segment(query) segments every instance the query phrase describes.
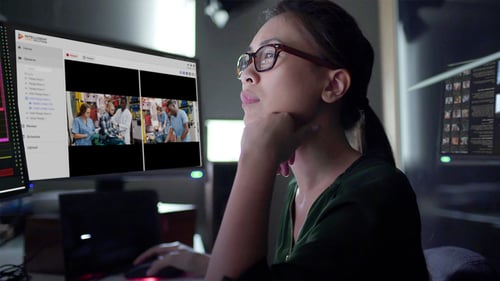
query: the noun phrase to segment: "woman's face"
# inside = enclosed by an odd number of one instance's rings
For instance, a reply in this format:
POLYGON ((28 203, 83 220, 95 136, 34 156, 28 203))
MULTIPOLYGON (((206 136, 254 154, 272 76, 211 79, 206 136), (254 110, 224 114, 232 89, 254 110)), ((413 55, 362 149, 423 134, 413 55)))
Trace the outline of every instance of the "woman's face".
MULTIPOLYGON (((241 75, 242 91, 241 95, 243 108, 245 113, 245 123, 252 122, 262 114, 275 112, 288 112, 295 118, 296 122, 301 123, 310 122, 317 114, 321 100, 321 92, 326 85, 327 69, 306 60, 282 51, 278 56, 275 65, 271 70, 264 72, 257 72, 253 63, 246 68, 241 75)), ((319 48, 313 43, 314 39, 305 29, 297 18, 291 14, 282 14, 272 18, 262 26, 253 39, 249 47, 249 52, 254 52, 263 45, 271 43, 281 43, 308 53, 319 56, 319 48)))
POLYGON ((85 118, 90 118, 91 109, 89 108, 87 108, 84 115, 85 118))

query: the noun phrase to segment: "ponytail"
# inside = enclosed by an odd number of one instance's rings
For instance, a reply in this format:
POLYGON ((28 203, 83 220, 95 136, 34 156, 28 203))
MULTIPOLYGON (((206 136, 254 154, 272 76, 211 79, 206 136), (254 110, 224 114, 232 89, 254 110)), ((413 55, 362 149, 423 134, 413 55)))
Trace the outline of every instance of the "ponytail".
POLYGON ((351 146, 352 147, 365 155, 369 155, 384 160, 395 166, 395 162, 391 146, 382 124, 378 117, 370 106, 366 106, 364 110, 358 110, 359 118, 357 118, 357 122, 348 129, 345 130, 348 141, 351 146))
POLYGON ((362 115, 364 115, 360 121, 364 123, 361 127, 361 135, 363 135, 362 148, 363 154, 374 156, 382 159, 390 163, 395 166, 395 162, 393 152, 389 140, 382 124, 380 120, 371 107, 367 106, 363 111, 362 115))

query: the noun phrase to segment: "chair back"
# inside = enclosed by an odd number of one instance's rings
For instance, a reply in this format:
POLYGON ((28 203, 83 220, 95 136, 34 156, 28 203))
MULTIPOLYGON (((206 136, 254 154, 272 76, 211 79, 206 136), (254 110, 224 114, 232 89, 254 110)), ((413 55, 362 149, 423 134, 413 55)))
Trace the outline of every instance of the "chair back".
POLYGON ((442 246, 424 250, 424 253, 431 281, 463 281, 467 280, 500 281, 500 278, 493 266, 485 257, 478 253, 468 249, 454 246, 442 246))

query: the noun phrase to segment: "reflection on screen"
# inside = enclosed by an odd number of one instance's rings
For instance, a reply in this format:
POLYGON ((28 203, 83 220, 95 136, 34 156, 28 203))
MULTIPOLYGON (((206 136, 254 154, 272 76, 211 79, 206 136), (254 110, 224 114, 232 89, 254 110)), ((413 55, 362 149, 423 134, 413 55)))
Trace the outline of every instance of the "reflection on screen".
POLYGON ((500 64, 497 60, 472 69, 466 70, 448 79, 444 82, 442 121, 440 144, 441 162, 466 164, 481 163, 486 164, 490 161, 495 163, 500 161, 500 95, 500 79, 500 64))

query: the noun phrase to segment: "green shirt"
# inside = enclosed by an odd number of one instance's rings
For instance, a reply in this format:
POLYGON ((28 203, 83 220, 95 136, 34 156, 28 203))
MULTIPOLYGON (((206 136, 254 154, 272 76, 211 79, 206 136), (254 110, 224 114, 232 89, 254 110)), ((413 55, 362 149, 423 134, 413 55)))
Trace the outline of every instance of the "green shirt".
POLYGON ((297 184, 295 178, 290 182, 276 246, 275 258, 271 271, 273 276, 295 279, 364 280, 429 280, 421 244, 420 216, 414 192, 405 175, 389 163, 373 158, 363 156, 354 163, 327 188, 312 205, 296 242, 293 242, 293 227, 294 201, 297 184))
POLYGON ((356 161, 325 190, 312 205, 296 242, 293 242, 293 227, 294 199, 297 187, 295 178, 290 182, 276 246, 274 262, 269 268, 264 258, 240 276, 239 280, 429 280, 429 277, 421 244, 421 229, 419 212, 414 192, 405 175, 391 164, 375 158, 363 156, 356 161))

